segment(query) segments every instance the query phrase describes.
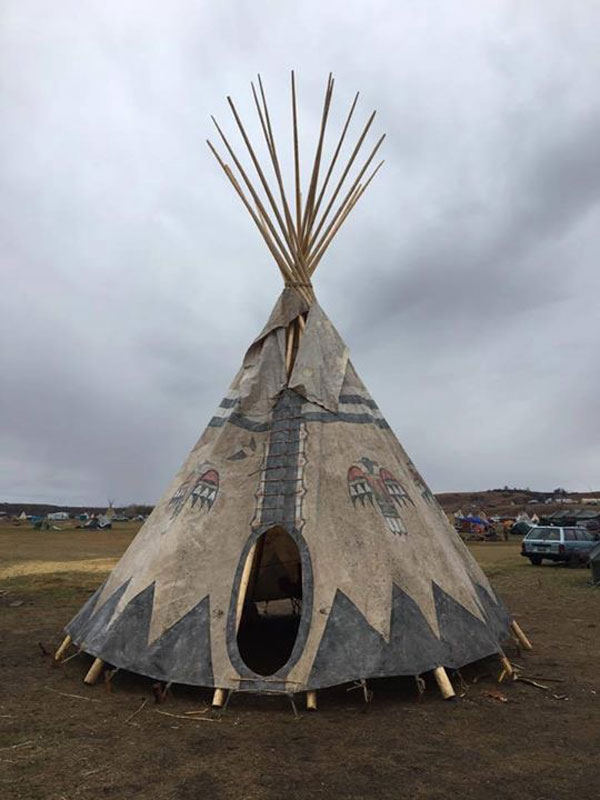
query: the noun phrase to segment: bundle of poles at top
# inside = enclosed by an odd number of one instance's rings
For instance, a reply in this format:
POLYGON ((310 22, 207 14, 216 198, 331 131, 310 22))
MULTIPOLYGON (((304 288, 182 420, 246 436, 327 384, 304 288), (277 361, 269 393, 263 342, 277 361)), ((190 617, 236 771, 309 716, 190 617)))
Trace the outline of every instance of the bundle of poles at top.
POLYGON ((353 179, 349 176, 373 122, 376 112, 372 112, 336 182, 332 183, 328 197, 326 193, 360 95, 355 95, 330 162, 320 182, 324 141, 334 87, 333 75, 329 75, 325 94, 319 134, 309 182, 304 201, 301 185, 297 103, 295 77, 292 70, 291 81, 295 209, 288 200, 262 81, 258 75, 258 89, 251 83, 253 97, 274 173, 276 187, 271 188, 231 97, 227 100, 265 195, 261 197, 215 118, 211 118, 239 174, 240 181, 230 166, 223 159, 208 139, 208 145, 254 221, 278 266, 286 285, 294 287, 310 305, 315 296, 311 281, 314 272, 334 237, 384 162, 380 161, 364 179, 386 135, 380 137, 353 179))

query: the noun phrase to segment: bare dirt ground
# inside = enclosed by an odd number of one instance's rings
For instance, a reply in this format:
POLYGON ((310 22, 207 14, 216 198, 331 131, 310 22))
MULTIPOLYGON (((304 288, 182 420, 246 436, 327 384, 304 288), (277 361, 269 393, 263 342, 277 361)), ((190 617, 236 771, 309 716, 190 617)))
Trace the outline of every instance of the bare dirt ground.
POLYGON ((497 684, 495 659, 464 670, 463 697, 444 703, 432 682, 420 702, 411 679, 372 682, 373 702, 366 706, 360 693, 343 687, 319 693, 319 712, 307 715, 298 697, 301 719, 296 719, 286 698, 235 695, 221 720, 212 719, 208 707, 210 692, 176 686, 163 705, 154 704, 150 680, 118 672, 110 694, 102 684, 88 688, 81 683, 91 659, 81 655, 56 668, 42 650, 53 651, 62 638, 61 628, 94 590, 131 540, 135 527, 127 526, 109 532, 68 530, 43 532, 3 525, 0 529, 0 793, 1 800, 74 800, 87 798, 283 800, 385 798, 488 800, 553 800, 598 798, 597 756, 600 745, 599 615, 600 591, 589 586, 589 570, 551 566, 533 567, 519 556, 518 542, 473 544, 474 553, 534 643, 534 652, 520 654, 509 646, 506 653, 547 691, 522 682, 497 684), (207 709, 191 720, 185 712, 207 709))

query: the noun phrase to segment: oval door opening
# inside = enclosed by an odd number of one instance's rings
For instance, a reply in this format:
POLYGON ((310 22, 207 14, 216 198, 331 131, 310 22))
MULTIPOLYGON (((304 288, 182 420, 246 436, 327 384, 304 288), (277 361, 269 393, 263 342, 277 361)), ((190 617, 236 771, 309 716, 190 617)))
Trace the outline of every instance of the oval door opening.
POLYGON ((237 639, 239 654, 246 665, 257 674, 265 676, 274 674, 289 661, 297 637, 302 608, 302 581, 300 552, 293 538, 282 528, 278 526, 268 530, 258 538, 247 558, 240 583, 237 613, 239 620, 237 639))

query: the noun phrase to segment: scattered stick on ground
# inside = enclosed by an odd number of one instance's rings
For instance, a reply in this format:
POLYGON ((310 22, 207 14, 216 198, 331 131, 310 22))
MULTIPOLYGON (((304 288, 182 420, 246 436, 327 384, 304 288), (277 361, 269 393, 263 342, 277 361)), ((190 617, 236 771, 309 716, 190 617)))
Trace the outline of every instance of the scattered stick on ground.
POLYGON ((94 769, 81 773, 83 777, 88 777, 99 772, 107 770, 109 768, 106 766, 94 769))
POLYGON ((149 698, 145 698, 142 702, 140 706, 125 720, 124 724, 128 724, 137 714, 141 712, 147 703, 149 698))
POLYGON ((187 716, 164 711, 155 708, 155 713, 157 713, 175 718, 182 719, 189 721, 195 721, 216 722, 221 720, 214 719, 202 718, 198 718, 191 716, 187 716))
POLYGON ((551 687, 541 684, 536 681, 525 677, 519 676, 515 680, 528 684, 545 691, 549 691, 551 687))
POLYGON ((12 750, 32 745, 33 744, 33 740, 28 740, 23 742, 9 746, 1 747, 0 750, 4 751, 5 750, 12 750))
POLYGON ((45 689, 52 692, 65 697, 78 699, 87 701, 92 702, 101 702, 96 699, 74 694, 69 693, 65 693, 52 688, 46 686, 45 689))

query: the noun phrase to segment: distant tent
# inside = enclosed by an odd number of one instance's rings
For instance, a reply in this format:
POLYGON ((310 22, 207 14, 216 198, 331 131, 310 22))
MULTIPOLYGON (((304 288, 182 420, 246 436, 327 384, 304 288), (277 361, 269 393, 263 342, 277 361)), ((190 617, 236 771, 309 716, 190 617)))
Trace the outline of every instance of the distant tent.
POLYGON ((25 521, 27 520, 27 516, 24 510, 23 510, 19 516, 16 518, 21 521, 25 521))
POLYGON ((109 530, 112 528, 112 522, 105 517, 105 515, 99 515, 96 517, 92 517, 84 524, 84 528, 90 530, 94 530, 98 529, 109 530))
POLYGON ((524 536, 528 533, 532 526, 530 522, 526 522, 522 520, 514 523, 510 529, 510 533, 513 535, 517 535, 524 536))
POLYGON ((102 516, 108 521, 112 522, 113 518, 114 518, 116 513, 113 507, 114 500, 108 499, 109 505, 107 509, 102 516))

